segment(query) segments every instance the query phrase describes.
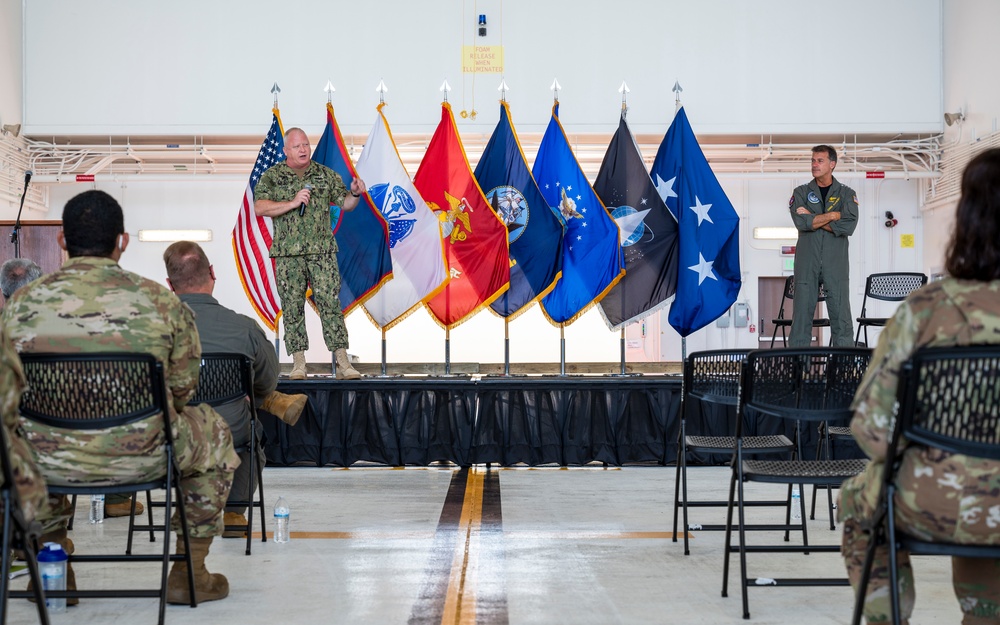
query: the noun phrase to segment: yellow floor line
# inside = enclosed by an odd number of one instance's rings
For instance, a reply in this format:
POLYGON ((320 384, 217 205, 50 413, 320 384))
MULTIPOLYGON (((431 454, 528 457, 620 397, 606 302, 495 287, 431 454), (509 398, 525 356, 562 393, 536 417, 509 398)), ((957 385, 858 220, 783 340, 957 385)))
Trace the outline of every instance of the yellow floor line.
POLYGON ((442 625, 476 625, 476 585, 479 531, 482 519, 484 473, 474 467, 469 471, 459 526, 459 538, 456 542, 455 552, 441 621, 442 625))

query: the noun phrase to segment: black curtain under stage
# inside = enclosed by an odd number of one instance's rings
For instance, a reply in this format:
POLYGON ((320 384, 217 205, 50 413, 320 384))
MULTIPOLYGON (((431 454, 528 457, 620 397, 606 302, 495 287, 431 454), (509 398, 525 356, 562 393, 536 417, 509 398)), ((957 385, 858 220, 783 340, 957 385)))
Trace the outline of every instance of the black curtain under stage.
MULTIPOLYGON (((649 375, 634 377, 503 377, 367 378, 351 382, 314 377, 303 381, 280 380, 278 391, 307 394, 310 402, 294 428, 261 410, 268 466, 349 466, 360 461, 401 467, 445 461, 463 465, 490 463, 501 465, 582 465, 597 461, 611 465, 646 464, 673 464, 676 460, 681 388, 680 377, 649 375)), ((688 405, 688 433, 725 436, 734 432, 735 408, 698 402, 688 405)), ((748 416, 747 434, 786 433, 791 439, 795 425, 771 416, 748 416)), ((818 435, 813 428, 803 430, 804 456, 814 458, 818 435)), ((852 442, 838 443, 834 453, 839 459, 860 454, 852 442)), ((690 458, 690 464, 724 464, 729 456, 712 455, 690 458)))

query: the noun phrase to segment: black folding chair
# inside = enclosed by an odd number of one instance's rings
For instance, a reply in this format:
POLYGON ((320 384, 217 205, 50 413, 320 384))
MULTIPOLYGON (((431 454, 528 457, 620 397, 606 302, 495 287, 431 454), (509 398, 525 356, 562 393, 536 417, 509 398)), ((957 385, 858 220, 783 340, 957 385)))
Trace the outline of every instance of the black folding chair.
MULTIPOLYGON (((782 334, 783 346, 787 346, 787 337, 786 330, 790 331, 794 319, 785 316, 785 303, 794 301, 795 291, 795 283, 794 276, 788 276, 786 279, 781 301, 777 317, 772 319, 772 323, 774 327, 769 347, 773 348, 779 328, 782 334)), ((812 321, 812 327, 830 327, 830 322, 829 318, 814 318, 812 321)), ((817 302, 824 302, 828 296, 824 284, 820 282, 817 302)))
POLYGON ((3 514, 2 529, 2 549, 0 571, 0 625, 6 623, 9 582, 9 576, 12 564, 11 549, 20 549, 24 554, 38 611, 39 621, 44 625, 49 625, 49 620, 45 602, 45 595, 36 558, 35 545, 41 534, 41 526, 36 522, 28 522, 23 515, 19 496, 14 481, 12 465, 9 457, 10 445, 5 427, 0 423, 0 471, 3 481, 0 485, 0 505, 3 514))
MULTIPOLYGON (((140 598, 159 598, 159 624, 164 623, 168 569, 170 561, 186 561, 191 605, 196 606, 193 570, 191 562, 188 525, 175 455, 162 365, 152 355, 127 353, 58 354, 25 353, 20 356, 29 386, 21 398, 20 413, 22 417, 48 427, 85 431, 119 427, 141 421, 152 421, 163 433, 163 475, 155 480, 140 483, 100 484, 67 484, 57 475, 46 475, 49 493, 60 495, 84 495, 110 493, 129 493, 160 488, 165 489, 167 518, 159 529, 165 533, 162 553, 149 555, 95 554, 74 554, 69 557, 70 563, 102 562, 158 562, 161 566, 160 585, 155 589, 124 589, 51 591, 47 594, 52 597, 104 598, 111 597, 140 598), (185 545, 185 554, 170 554, 169 519, 176 494, 181 532, 185 545)), ((11 592, 10 596, 23 597, 34 596, 27 592, 11 592)))
POLYGON ((901 548, 915 555, 945 555, 972 558, 1000 559, 1000 545, 960 544, 916 539, 895 526, 895 511, 897 490, 895 477, 906 449, 924 447, 1000 463, 1000 345, 979 346, 919 349, 903 366, 897 391, 898 406, 892 438, 886 459, 878 505, 872 518, 861 525, 871 536, 857 593, 853 619, 855 625, 860 623, 876 550, 880 544, 888 544, 891 606, 893 624, 900 624, 898 553, 901 548))
POLYGON ((867 460, 802 460, 801 422, 814 422, 836 420, 850 414, 850 404, 869 362, 870 350, 863 348, 838 348, 814 347, 799 349, 763 350, 750 352, 744 365, 738 409, 742 413, 751 410, 758 414, 775 416, 794 424, 795 454, 792 460, 761 460, 745 459, 742 430, 745 419, 737 419, 737 436, 730 493, 735 487, 736 497, 731 497, 728 509, 724 559, 722 596, 728 596, 730 553, 739 552, 744 620, 749 618, 748 588, 752 587, 775 586, 807 586, 848 585, 847 578, 795 578, 749 577, 747 573, 747 553, 838 552, 839 545, 809 545, 805 519, 805 502, 800 500, 801 523, 792 523, 788 513, 784 525, 776 525, 773 529, 787 531, 802 529, 803 545, 747 545, 744 483, 750 481, 799 486, 801 493, 803 484, 837 485, 864 470, 867 460), (737 530, 740 544, 732 545, 734 508, 738 513, 737 530))
MULTIPOLYGON (((252 482, 248 485, 250 489, 243 498, 235 498, 232 492, 226 506, 248 506, 247 525, 225 525, 225 531, 244 531, 246 535, 246 555, 251 555, 253 517, 254 507, 260 510, 261 541, 267 543, 265 519, 262 467, 257 459, 261 443, 257 423, 256 405, 253 390, 253 376, 252 363, 246 355, 237 353, 204 353, 201 359, 198 387, 188 405, 207 404, 215 408, 235 401, 247 401, 251 411, 251 436, 245 447, 236 449, 237 453, 245 452, 249 455, 250 472, 257 477, 258 497, 254 500, 252 482)), ((153 501, 150 492, 146 491, 148 525, 135 525, 135 499, 133 499, 128 542, 126 553, 131 553, 133 533, 150 530, 153 525, 152 507, 162 507, 163 502, 153 501)), ((154 533, 150 531, 150 542, 155 541, 154 533)))
MULTIPOLYGON (((732 435, 722 436, 688 435, 687 411, 691 409, 692 400, 724 406, 736 406, 738 402, 741 366, 751 349, 733 349, 696 352, 689 355, 684 364, 682 393, 680 411, 681 416, 678 443, 677 474, 675 480, 673 531, 673 542, 677 542, 679 510, 683 510, 684 555, 690 555, 688 530, 722 531, 727 527, 723 524, 706 524, 688 525, 688 507, 727 507, 729 500, 690 500, 687 491, 687 458, 689 454, 698 453, 731 455, 735 449, 736 439, 732 435)), ((768 435, 764 436, 745 436, 743 441, 746 454, 787 453, 793 450, 793 442, 783 435, 768 435)), ((746 502, 747 506, 790 506, 790 499, 746 502)), ((728 432, 735 432, 736 428, 733 423, 728 432)))
POLYGON ((904 300, 914 291, 927 283, 928 277, 922 273, 894 272, 871 274, 867 279, 860 315, 857 319, 858 325, 855 342, 859 343, 862 330, 865 336, 864 344, 868 345, 869 341, 867 331, 868 327, 884 327, 888 321, 888 317, 869 317, 867 310, 869 299, 893 302, 899 302, 904 300))

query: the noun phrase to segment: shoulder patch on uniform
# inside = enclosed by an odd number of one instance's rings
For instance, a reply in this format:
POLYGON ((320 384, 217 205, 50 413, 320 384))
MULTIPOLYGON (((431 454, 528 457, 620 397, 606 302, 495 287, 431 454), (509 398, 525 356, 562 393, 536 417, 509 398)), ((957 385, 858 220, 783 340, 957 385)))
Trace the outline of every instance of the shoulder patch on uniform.
POLYGON ((858 204, 858 200, 856 195, 854 195, 853 198, 853 202, 856 204, 858 204))
POLYGON ((794 194, 790 197, 789 201, 789 205, 788 203, 789 208, 793 208, 792 207, 794 203, 794 194))

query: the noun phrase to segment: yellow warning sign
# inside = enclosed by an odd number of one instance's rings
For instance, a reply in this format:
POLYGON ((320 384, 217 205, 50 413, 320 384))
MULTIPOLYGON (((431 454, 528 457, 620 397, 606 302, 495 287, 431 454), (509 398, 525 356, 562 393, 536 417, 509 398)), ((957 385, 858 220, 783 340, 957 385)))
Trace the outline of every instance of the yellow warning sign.
POLYGON ((462 46, 462 73, 503 73, 503 46, 462 46))
POLYGON ((901 248, 915 248, 915 238, 913 234, 901 234, 900 237, 900 242, 901 248))

